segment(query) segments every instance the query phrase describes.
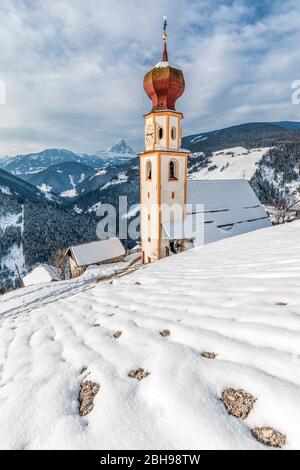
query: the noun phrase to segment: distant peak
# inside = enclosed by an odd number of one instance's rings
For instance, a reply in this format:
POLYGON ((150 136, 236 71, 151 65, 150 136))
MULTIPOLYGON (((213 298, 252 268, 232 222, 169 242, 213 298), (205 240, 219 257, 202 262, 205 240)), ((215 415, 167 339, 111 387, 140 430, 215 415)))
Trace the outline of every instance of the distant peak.
POLYGON ((111 153, 126 154, 134 154, 136 153, 133 149, 124 139, 120 139, 109 148, 108 147, 107 152, 111 153))

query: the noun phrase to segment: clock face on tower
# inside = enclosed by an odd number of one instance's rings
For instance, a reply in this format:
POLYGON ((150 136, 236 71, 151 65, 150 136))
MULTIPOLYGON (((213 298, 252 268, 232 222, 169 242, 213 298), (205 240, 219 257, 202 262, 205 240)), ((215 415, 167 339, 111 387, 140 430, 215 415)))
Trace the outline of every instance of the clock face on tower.
POLYGON ((154 140, 154 128, 153 124, 148 124, 145 129, 145 142, 146 146, 149 146, 153 144, 154 140))

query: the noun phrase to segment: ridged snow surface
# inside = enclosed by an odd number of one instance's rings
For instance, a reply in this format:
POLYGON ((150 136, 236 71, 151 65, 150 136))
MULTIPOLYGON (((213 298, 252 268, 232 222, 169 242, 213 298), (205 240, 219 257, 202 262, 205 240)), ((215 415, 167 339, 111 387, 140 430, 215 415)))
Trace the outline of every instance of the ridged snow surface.
POLYGON ((286 449, 300 448, 300 357, 300 222, 285 225, 264 229, 215 243, 163 260, 113 282, 90 285, 86 291, 58 300, 54 289, 67 289, 68 283, 57 283, 49 295, 49 303, 24 313, 21 300, 31 293, 32 306, 38 307, 41 289, 13 292, 1 297, 0 342, 1 346, 0 391, 0 448, 21 449, 44 448, 101 449, 266 449, 251 436, 251 429, 257 426, 270 426, 287 435, 286 449), (245 421, 228 415, 220 398, 227 387, 242 388, 258 399, 245 421), (84 417, 79 416, 77 401, 81 383, 85 378, 101 385, 91 413, 84 417), (151 373, 140 382, 127 376, 129 372, 139 366, 151 373), (218 353, 216 360, 202 357, 203 351, 218 353), (170 336, 162 337, 160 331, 170 329, 170 336), (124 332, 118 339, 112 337, 116 330, 124 332))

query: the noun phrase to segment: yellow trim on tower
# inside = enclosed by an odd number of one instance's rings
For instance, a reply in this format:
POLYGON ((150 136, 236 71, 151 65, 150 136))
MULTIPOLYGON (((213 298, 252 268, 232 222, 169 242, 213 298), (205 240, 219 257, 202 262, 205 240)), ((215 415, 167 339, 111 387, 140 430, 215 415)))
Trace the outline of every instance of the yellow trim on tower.
MULTIPOLYGON (((142 163, 140 158, 140 202, 141 208, 142 210, 142 180, 143 182, 142 175, 142 163)), ((144 250, 144 246, 142 232, 142 223, 143 211, 141 210, 141 226, 140 224, 141 232, 141 252, 143 255, 144 250)))
POLYGON ((157 199, 158 217, 158 221, 157 252, 157 259, 161 259, 161 249, 160 251, 161 243, 161 212, 160 208, 161 204, 161 156, 159 152, 157 155, 157 199))
POLYGON ((180 119, 178 123, 178 146, 180 149, 182 142, 182 120, 180 119))
POLYGON ((185 173, 184 190, 184 211, 186 212, 187 195, 187 178, 188 162, 188 154, 185 158, 185 173))
POLYGON ((168 150, 170 143, 170 117, 168 114, 166 117, 166 147, 168 150))
POLYGON ((155 150, 151 150, 139 153, 138 155, 141 157, 145 157, 151 154, 160 153, 162 157, 164 153, 169 155, 172 154, 172 156, 180 156, 184 157, 191 154, 187 151, 181 152, 174 151, 173 149, 161 149, 157 150, 157 149, 155 150))
POLYGON ((144 115, 144 119, 145 118, 162 115, 176 116, 181 118, 181 119, 183 118, 183 114, 180 112, 169 110, 164 110, 160 111, 157 111, 148 113, 144 115))

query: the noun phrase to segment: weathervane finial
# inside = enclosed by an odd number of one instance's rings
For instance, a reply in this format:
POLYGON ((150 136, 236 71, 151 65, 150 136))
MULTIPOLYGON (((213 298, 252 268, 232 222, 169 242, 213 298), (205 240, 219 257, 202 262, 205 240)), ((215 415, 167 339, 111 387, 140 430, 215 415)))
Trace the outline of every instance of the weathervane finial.
POLYGON ((164 62, 168 62, 168 56, 166 44, 167 36, 166 30, 167 28, 167 18, 166 13, 163 18, 164 19, 163 28, 163 37, 162 37, 164 42, 163 59, 164 62))
POLYGON ((167 18, 166 13, 163 18, 164 19, 163 28, 163 40, 166 41, 167 37, 166 29, 167 27, 167 18))

